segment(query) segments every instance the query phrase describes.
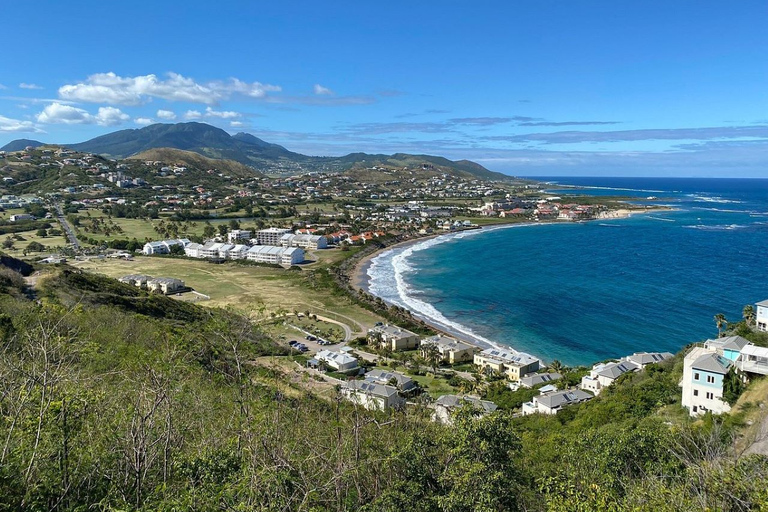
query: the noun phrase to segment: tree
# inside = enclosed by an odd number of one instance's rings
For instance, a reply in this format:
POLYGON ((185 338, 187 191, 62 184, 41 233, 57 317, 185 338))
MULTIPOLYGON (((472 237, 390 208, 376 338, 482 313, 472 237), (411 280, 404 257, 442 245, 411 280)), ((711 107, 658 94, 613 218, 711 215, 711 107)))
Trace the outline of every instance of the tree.
POLYGON ((224 224, 219 224, 218 227, 218 231, 221 236, 225 236, 227 234, 228 230, 228 226, 224 224))
POLYGON ((436 373, 437 366, 441 363, 442 357, 436 344, 434 343, 428 343, 422 346, 422 352, 426 361, 432 369, 433 373, 436 373))
POLYGON ((14 246, 14 241, 11 237, 7 237, 2 243, 2 247, 9 250, 13 248, 14 246))
POLYGON ((203 237, 206 238, 211 238, 215 235, 216 231, 214 227, 208 222, 206 221, 203 231, 203 237))
POLYGON ((240 228, 240 222, 235 219, 233 219, 229 221, 229 229, 232 230, 236 230, 240 228))
POLYGON ((727 321, 723 313, 719 313, 714 316, 714 320, 718 329, 718 337, 722 336, 722 329, 727 326, 727 321))
POLYGON ((753 325, 755 317, 755 312, 754 307, 750 304, 744 306, 742 314, 744 319, 748 325, 753 325))
POLYGON ((744 384, 741 379, 736 373, 733 365, 723 379, 723 398, 729 405, 733 406, 736 402, 744 390, 744 384))
POLYGON ((37 229, 36 235, 39 237, 44 237, 48 236, 48 233, 46 229, 42 228, 38 230, 37 229))

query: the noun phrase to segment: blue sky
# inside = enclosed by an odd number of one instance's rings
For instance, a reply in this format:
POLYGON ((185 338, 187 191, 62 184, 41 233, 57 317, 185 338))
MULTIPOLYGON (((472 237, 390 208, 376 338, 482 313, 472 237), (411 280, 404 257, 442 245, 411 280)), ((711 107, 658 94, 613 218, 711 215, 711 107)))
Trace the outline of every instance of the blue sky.
POLYGON ((17 138, 74 144, 117 129, 136 128, 155 122, 205 121, 234 133, 242 130, 306 155, 340 155, 355 151, 424 153, 475 160, 488 168, 518 175, 768 176, 768 30, 768 3, 761 1, 590 2, 558 1, 284 2, 161 2, 136 0, 129 2, 41 1, 13 2, 3 8, 4 40, 0 60, 0 145, 17 138))

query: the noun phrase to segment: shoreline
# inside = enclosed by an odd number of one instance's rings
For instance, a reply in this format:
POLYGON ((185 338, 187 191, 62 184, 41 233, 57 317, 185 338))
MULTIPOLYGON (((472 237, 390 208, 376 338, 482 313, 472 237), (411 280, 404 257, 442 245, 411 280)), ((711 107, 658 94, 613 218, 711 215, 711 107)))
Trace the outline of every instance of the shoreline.
MULTIPOLYGON (((387 251, 403 248, 442 236, 448 236, 467 232, 500 229, 516 227, 525 227, 554 224, 578 224, 579 222, 552 220, 529 222, 514 222, 493 224, 476 228, 443 233, 436 233, 401 241, 392 245, 377 250, 363 257, 354 266, 350 278, 350 285, 356 290, 378 297, 370 291, 370 278, 368 271, 374 259, 387 251)), ((526 353, 510 345, 503 345, 491 340, 486 344, 463 333, 439 324, 434 320, 419 312, 406 308, 416 318, 422 321, 436 332, 452 337, 476 347, 483 349, 490 348, 500 348, 518 353, 526 353)), ((609 214, 580 222, 587 222, 625 219, 637 215, 661 211, 674 211, 674 208, 665 207, 655 208, 623 208, 605 213, 609 214)), ((545 366, 544 360, 533 355, 540 359, 545 366)))

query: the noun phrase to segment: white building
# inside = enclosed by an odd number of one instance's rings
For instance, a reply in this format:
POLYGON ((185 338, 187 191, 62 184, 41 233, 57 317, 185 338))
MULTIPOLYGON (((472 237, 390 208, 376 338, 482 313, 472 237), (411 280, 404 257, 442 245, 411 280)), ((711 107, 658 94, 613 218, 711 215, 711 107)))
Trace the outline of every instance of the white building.
POLYGON ((551 415, 556 414, 564 407, 570 405, 580 403, 591 399, 592 395, 584 391, 577 389, 569 389, 571 390, 553 391, 541 394, 533 398, 531 402, 527 402, 522 405, 522 415, 528 415, 538 413, 551 415))
POLYGON ((402 393, 407 394, 416 390, 417 386, 416 382, 409 377, 399 372, 375 369, 365 374, 365 380, 371 382, 386 385, 390 385, 395 387, 402 393))
POLYGON ((180 246, 182 249, 191 243, 188 239, 171 239, 167 240, 149 242, 144 245, 142 251, 145 255, 162 254, 168 254, 171 252, 171 248, 175 246, 180 246))
POLYGON ((324 236, 305 234, 298 234, 285 233, 280 239, 280 244, 285 247, 300 247, 300 248, 313 250, 320 249, 325 249, 328 247, 327 240, 324 236))
POLYGON ((532 388, 538 385, 543 384, 548 384, 558 380, 562 378, 562 374, 554 372, 549 373, 539 373, 531 374, 520 379, 520 386, 527 388, 532 388))
POLYGON ((666 352, 661 353, 659 352, 638 352, 623 358, 622 361, 629 361, 639 366, 643 369, 650 364, 657 364, 673 357, 673 354, 666 352))
POLYGON ((199 258, 208 258, 212 259, 215 258, 219 258, 219 252, 221 248, 224 244, 217 242, 211 242, 209 241, 198 250, 199 258))
POLYGON ((390 408, 399 408, 405 406, 405 399, 399 396, 397 388, 390 386, 362 380, 351 380, 342 384, 340 391, 345 398, 370 410, 386 410, 390 408))
POLYGON ((481 371, 488 372, 496 372, 507 375, 510 380, 517 381, 522 377, 530 373, 536 372, 540 367, 540 360, 526 353, 509 350, 505 350, 494 348, 490 348, 478 353, 474 354, 473 362, 481 371))
POLYGON ((320 350, 315 356, 316 360, 324 363, 329 367, 337 371, 344 372, 358 368, 358 362, 356 358, 344 352, 335 352, 327 350, 320 350))
POLYGON ((620 377, 626 373, 640 371, 641 365, 628 361, 620 361, 618 362, 601 363, 594 365, 589 375, 584 376, 579 386, 581 389, 590 391, 597 395, 601 392, 603 388, 608 387, 620 377))
POLYGON ((236 244, 241 241, 247 241, 251 239, 252 231, 248 230, 232 230, 227 234, 227 239, 230 244, 236 244))
POLYGON ((240 259, 246 259, 248 251, 250 248, 249 246, 241 244, 237 244, 232 247, 228 252, 228 258, 233 260, 240 259))
POLYGON ((160 277, 151 279, 147 283, 147 289, 150 291, 159 291, 164 294, 174 293, 185 289, 184 281, 174 278, 166 278, 160 277))
POLYGON ((456 411, 466 407, 471 408, 475 415, 484 416, 494 412, 497 408, 496 404, 490 401, 482 400, 476 397, 459 395, 443 395, 432 405, 433 411, 432 420, 444 424, 453 424, 453 416, 456 411))
POLYGON ((688 409, 691 416, 701 415, 709 411, 715 414, 719 414, 730 411, 730 406, 722 399, 724 378, 734 363, 728 359, 703 347, 695 347, 685 354, 683 376, 681 383, 682 389, 682 405, 688 409))
POLYGON ((759 331, 768 331, 768 299, 760 302, 756 303, 756 326, 759 331))
POLYGON ((274 246, 258 245, 250 248, 247 253, 247 259, 251 261, 263 263, 276 264, 284 266, 289 266, 300 263, 304 261, 304 251, 300 248, 286 248, 274 246))
POLYGON ((747 373, 763 375, 768 375, 768 348, 756 346, 750 343, 742 348, 739 355, 736 360, 737 368, 741 371, 747 373))
POLYGON ((271 227, 261 230, 260 230, 255 233, 258 244, 263 245, 276 246, 280 246, 282 236, 291 232, 291 230, 282 228, 271 227))
POLYGON ((146 289, 148 281, 152 279, 151 276, 136 274, 131 275, 127 275, 118 279, 123 283, 138 287, 139 288, 146 289))
POLYGON ((201 258, 200 253, 200 249, 202 249, 204 245, 197 243, 191 243, 185 247, 185 255, 188 257, 197 258, 201 258))
POLYGON ((11 217, 9 219, 11 223, 12 222, 27 221, 31 221, 36 219, 36 217, 30 214, 17 214, 9 216, 11 217))

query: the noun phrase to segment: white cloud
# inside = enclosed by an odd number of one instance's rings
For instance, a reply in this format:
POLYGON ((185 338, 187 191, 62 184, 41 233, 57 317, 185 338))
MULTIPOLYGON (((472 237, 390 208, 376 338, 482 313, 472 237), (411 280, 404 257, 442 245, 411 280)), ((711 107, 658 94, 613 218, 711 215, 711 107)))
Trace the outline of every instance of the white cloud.
POLYGON ((0 90, 5 90, 9 88, 3 84, 0 84, 0 90))
POLYGON ((207 104, 216 104, 220 101, 228 98, 233 94, 239 94, 262 99, 269 92, 281 91, 281 87, 258 82, 248 83, 235 78, 224 81, 217 81, 204 84, 197 83, 194 79, 175 73, 167 73, 167 79, 162 79, 153 74, 131 77, 121 77, 112 72, 90 75, 84 82, 65 85, 59 88, 59 96, 64 99, 96 103, 108 103, 126 105, 140 105, 154 98, 161 98, 165 100, 207 104))
POLYGON ((153 119, 149 118, 138 117, 140 118, 134 118, 134 123, 138 125, 144 126, 149 125, 154 123, 153 119))
POLYGON ((314 87, 314 94, 319 95, 332 95, 335 93, 330 89, 325 87, 319 84, 315 84, 314 87))
POLYGON ((161 109, 157 111, 156 115, 159 119, 168 120, 172 120, 176 119, 176 115, 173 111, 161 109))
POLYGON ((8 118, 0 115, 0 132, 40 132, 42 131, 29 121, 24 121, 8 118))
POLYGON ((190 120, 200 119, 202 116, 201 112, 194 110, 188 110, 184 115, 185 119, 190 120))
POLYGON ((119 109, 114 107, 103 107, 99 108, 97 114, 93 115, 86 110, 58 103, 52 103, 44 108, 37 116, 37 121, 44 124, 96 124, 104 126, 112 126, 120 124, 130 119, 130 117, 119 109))
POLYGON ((223 119, 230 119, 237 118, 241 116, 238 112, 230 111, 218 111, 214 110, 210 107, 206 107, 206 117, 215 117, 223 119))
POLYGON ((230 126, 234 128, 238 128, 242 127, 246 125, 246 123, 239 121, 231 121, 230 124, 230 126))
POLYGON ((20 82, 19 87, 23 89, 36 90, 42 90, 43 88, 42 86, 32 83, 21 83, 20 82))

